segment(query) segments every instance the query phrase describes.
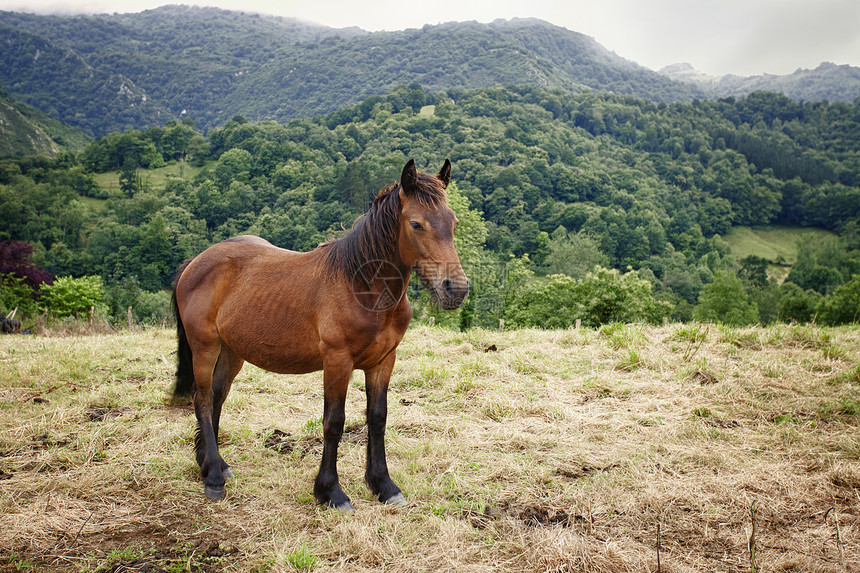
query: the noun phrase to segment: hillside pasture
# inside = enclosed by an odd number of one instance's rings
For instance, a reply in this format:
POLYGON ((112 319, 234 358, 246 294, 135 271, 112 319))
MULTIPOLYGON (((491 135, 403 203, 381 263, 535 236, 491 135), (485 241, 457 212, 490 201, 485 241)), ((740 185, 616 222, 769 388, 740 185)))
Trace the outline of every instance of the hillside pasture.
POLYGON ((860 328, 785 325, 744 329, 695 325, 617 325, 565 331, 457 332, 423 326, 409 330, 402 344, 389 398, 388 459, 392 475, 410 501, 408 507, 390 508, 375 502, 363 482, 365 447, 363 376, 355 374, 348 399, 346 430, 338 458, 341 481, 357 510, 351 515, 317 507, 311 492, 321 453, 322 382, 319 374, 283 377, 246 365, 228 399, 222 420, 222 454, 235 471, 224 502, 207 502, 193 457, 194 415, 189 406, 169 404, 176 347, 172 331, 148 328, 103 335, 0 336, 0 571, 541 571, 636 572, 751 571, 752 547, 757 571, 858 572, 860 551, 860 328))
POLYGON ((798 249, 797 245, 798 241, 807 236, 818 238, 836 236, 831 232, 826 230, 807 227, 775 226, 750 227, 742 226, 734 227, 731 232, 724 237, 731 247, 734 254, 740 259, 753 255, 765 258, 772 262, 782 261, 782 264, 791 265, 796 262, 798 249))
MULTIPOLYGON (((170 178, 176 178, 184 180, 192 180, 203 168, 183 161, 174 161, 162 167, 151 169, 138 168, 137 173, 140 180, 141 187, 145 190, 156 192, 162 192, 170 178)), ((108 171, 108 172, 92 174, 97 185, 110 196, 120 195, 120 171, 108 171)), ((209 161, 210 165, 214 163, 209 161)))
POLYGON ((739 260, 749 256, 758 256, 766 259, 771 262, 768 273, 780 283, 784 281, 797 259, 798 247, 798 242, 805 237, 811 237, 817 239, 835 235, 828 230, 804 227, 781 226, 774 225, 770 226, 751 227, 741 226, 735 227, 724 237, 731 247, 733 252, 739 260))

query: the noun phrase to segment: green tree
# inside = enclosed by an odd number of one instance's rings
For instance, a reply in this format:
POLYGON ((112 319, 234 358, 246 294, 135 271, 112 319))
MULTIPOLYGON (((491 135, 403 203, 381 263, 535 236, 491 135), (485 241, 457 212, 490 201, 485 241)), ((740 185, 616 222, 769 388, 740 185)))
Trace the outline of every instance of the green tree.
POLYGON ((246 183, 250 182, 250 173, 253 161, 252 155, 246 149, 234 148, 224 152, 218 160, 214 172, 214 178, 222 190, 226 190, 230 186, 231 182, 236 181, 246 183))
POLYGON ((817 309, 822 299, 822 295, 811 289, 805 290, 796 284, 791 282, 785 282, 779 288, 778 310, 780 318, 785 321, 794 321, 800 323, 805 323, 810 322, 816 317, 817 309))
POLYGON ((653 295, 651 283, 641 277, 637 271, 631 271, 623 274, 616 270, 599 267, 586 275, 577 285, 579 299, 584 309, 583 324, 591 326, 615 322, 644 322, 657 323, 671 314, 672 305, 666 301, 656 299, 653 295))
POLYGON ((568 233, 564 227, 560 226, 553 233, 549 242, 549 253, 545 261, 545 267, 547 274, 563 274, 575 278, 582 278, 598 266, 605 267, 609 265, 609 259, 600 249, 599 243, 584 232, 568 233))
POLYGON ((724 271, 719 271, 715 274, 713 282, 705 286, 700 296, 699 303, 695 308, 693 315, 697 320, 721 323, 738 326, 756 323, 759 319, 759 312, 755 303, 751 302, 743 287, 743 282, 734 274, 724 271))
POLYGON ((557 328, 567 328, 575 324, 577 318, 581 318, 584 313, 583 304, 578 300, 577 281, 569 276, 559 274, 533 280, 515 296, 513 303, 506 311, 506 327, 537 327, 550 329, 557 328))
POLYGON ((506 311, 506 320, 513 326, 521 326, 545 328, 567 328, 575 325, 578 318, 583 325, 592 327, 615 322, 659 322, 672 312, 672 304, 654 298, 650 281, 643 279, 636 270, 621 275, 617 270, 598 267, 580 280, 562 274, 534 278, 516 293, 506 311))
POLYGON ((747 283, 753 287, 762 288, 766 287, 769 281, 767 272, 769 261, 761 256, 751 255, 740 260, 740 267, 738 272, 738 276, 747 283))
POLYGON ((819 312, 822 322, 835 325, 840 324, 857 323, 860 319, 860 275, 855 275, 850 281, 836 288, 832 295, 824 298, 819 306, 819 312))

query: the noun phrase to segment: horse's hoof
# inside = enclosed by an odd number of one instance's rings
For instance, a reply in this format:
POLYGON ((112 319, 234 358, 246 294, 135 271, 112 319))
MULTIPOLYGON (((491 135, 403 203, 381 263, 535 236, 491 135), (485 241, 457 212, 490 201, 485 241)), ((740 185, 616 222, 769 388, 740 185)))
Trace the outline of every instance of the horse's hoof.
POLYGON ((397 494, 387 499, 383 503, 387 505, 398 506, 405 506, 409 504, 405 497, 402 493, 397 493, 397 494))
POLYGON ((336 505, 332 504, 331 506, 339 512, 349 514, 354 513, 354 508, 348 500, 336 505))
POLYGON ((206 485, 204 488, 204 492, 207 498, 213 501, 219 501, 225 498, 226 494, 226 488, 223 486, 210 486, 206 485))
POLYGON ((222 474, 223 472, 223 477, 226 479, 233 478, 235 475, 231 468, 229 466, 225 468, 224 468, 222 474))

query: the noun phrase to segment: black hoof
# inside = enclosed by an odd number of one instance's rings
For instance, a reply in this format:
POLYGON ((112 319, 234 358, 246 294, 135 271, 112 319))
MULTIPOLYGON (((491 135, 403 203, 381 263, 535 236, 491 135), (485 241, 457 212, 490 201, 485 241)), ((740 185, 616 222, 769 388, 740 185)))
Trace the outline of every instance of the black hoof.
POLYGON ((408 502, 403 494, 399 492, 395 495, 383 501, 383 503, 387 505, 398 506, 404 506, 408 505, 408 502))
POLYGON ((207 498, 214 501, 219 501, 225 498, 226 494, 226 490, 224 486, 210 486, 206 485, 204 488, 204 492, 207 498))

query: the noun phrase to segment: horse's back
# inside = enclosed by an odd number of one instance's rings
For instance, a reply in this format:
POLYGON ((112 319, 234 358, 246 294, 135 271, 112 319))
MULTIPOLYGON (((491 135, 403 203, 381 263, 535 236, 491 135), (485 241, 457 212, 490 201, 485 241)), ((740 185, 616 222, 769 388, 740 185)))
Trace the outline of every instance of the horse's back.
POLYGON ((319 254, 315 252, 302 253, 279 248, 261 238, 253 236, 239 236, 214 245, 199 254, 185 269, 176 284, 177 305, 186 329, 215 344, 225 343, 242 358, 265 369, 281 372, 307 372, 320 369, 318 316, 320 283, 324 276, 319 254))
POLYGON ((257 246, 277 248, 268 241, 260 237, 252 235, 243 235, 227 239, 217 245, 230 244, 255 245, 257 246))
POLYGON ((219 283, 231 283, 250 269, 274 258, 288 265, 290 259, 302 254, 277 247, 259 236, 243 235, 226 240, 211 246, 198 255, 186 266, 177 282, 178 296, 183 291, 193 291, 208 282, 212 287, 219 283))

